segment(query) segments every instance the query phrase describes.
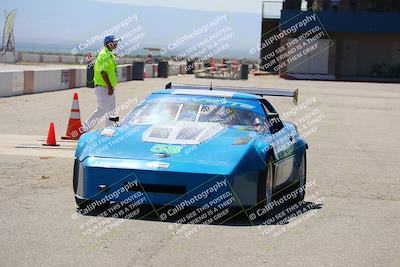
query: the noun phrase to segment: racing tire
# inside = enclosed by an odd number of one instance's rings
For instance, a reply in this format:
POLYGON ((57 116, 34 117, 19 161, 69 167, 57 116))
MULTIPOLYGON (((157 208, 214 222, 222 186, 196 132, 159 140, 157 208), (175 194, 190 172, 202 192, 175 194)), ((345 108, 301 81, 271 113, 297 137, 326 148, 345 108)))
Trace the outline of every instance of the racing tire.
POLYGON ((75 200, 79 210, 83 210, 89 206, 89 205, 93 203, 94 202, 86 199, 81 199, 75 196, 75 200))
POLYGON ((272 202, 273 198, 273 179, 274 175, 273 156, 271 155, 272 151, 269 155, 267 162, 266 161, 267 166, 265 171, 261 173, 258 183, 258 188, 259 188, 257 197, 259 205, 260 206, 264 207, 272 202))
POLYGON ((297 203, 303 201, 305 197, 306 181, 306 173, 307 167, 306 154, 306 150, 304 150, 301 161, 300 165, 298 181, 293 185, 290 188, 290 192, 296 191, 297 192, 296 196, 293 200, 294 203, 297 203))
POLYGON ((273 161, 273 157, 269 157, 271 158, 268 162, 268 166, 267 171, 265 187, 266 185, 266 199, 265 204, 267 205, 271 203, 273 199, 273 182, 274 172, 273 161))
POLYGON ((273 186, 274 168, 274 164, 273 155, 271 151, 266 162, 266 169, 258 173, 257 188, 257 204, 253 206, 246 209, 246 217, 251 221, 258 219, 266 220, 265 219, 270 217, 272 213, 269 209, 269 205, 273 200, 273 186))

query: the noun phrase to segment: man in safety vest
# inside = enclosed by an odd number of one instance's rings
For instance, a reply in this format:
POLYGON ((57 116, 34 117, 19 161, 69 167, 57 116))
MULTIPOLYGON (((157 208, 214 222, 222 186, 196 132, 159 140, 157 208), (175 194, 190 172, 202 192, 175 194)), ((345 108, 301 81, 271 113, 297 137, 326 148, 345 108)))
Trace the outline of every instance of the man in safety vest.
POLYGON ((115 87, 118 83, 117 76, 117 69, 116 56, 111 52, 115 50, 120 39, 116 38, 112 35, 107 35, 104 40, 104 47, 99 54, 94 65, 94 82, 95 86, 94 90, 97 100, 97 108, 85 122, 83 127, 85 132, 90 130, 98 123, 104 120, 105 122, 105 127, 111 126, 113 122, 108 119, 111 118, 115 118, 115 112, 116 101, 115 96, 115 87))

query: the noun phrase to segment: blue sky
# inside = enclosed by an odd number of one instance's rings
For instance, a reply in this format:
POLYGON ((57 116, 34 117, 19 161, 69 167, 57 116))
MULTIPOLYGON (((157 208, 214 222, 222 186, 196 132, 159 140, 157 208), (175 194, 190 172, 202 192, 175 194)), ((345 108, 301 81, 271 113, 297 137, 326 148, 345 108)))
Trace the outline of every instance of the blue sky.
MULTIPOLYGON (((241 54, 237 57, 242 57, 246 55, 249 48, 253 47, 259 42, 261 33, 261 0, 203 0, 199 1, 179 0, 73 0, 66 1, 58 0, 1 0, 1 9, 11 10, 17 7, 17 15, 15 23, 15 36, 18 50, 18 44, 29 43, 34 43, 36 48, 41 46, 45 47, 56 46, 68 49, 98 33, 100 33, 118 23, 128 16, 138 15, 139 19, 136 25, 141 25, 146 33, 146 37, 141 40, 141 46, 155 46, 162 47, 183 35, 189 33, 217 16, 227 14, 227 25, 231 26, 236 35, 230 42, 230 50, 226 53, 241 54)), ((1 16, 0 23, 4 24, 4 16, 1 16)))
POLYGON ((261 10, 261 2, 263 1, 257 0, 200 0, 196 1, 184 0, 90 0, 94 1, 112 3, 122 3, 132 5, 150 6, 161 7, 180 8, 192 10, 203 11, 230 12, 242 12, 259 14, 261 10))

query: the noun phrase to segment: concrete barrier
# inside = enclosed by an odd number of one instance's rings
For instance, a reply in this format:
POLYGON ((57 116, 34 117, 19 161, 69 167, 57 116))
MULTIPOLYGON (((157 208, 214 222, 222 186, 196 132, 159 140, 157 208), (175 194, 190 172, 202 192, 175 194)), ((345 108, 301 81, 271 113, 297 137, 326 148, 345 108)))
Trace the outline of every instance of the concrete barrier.
POLYGON ((204 63, 200 62, 196 62, 198 63, 195 63, 195 69, 193 70, 200 70, 204 69, 204 63))
POLYGON ((78 63, 78 60, 76 56, 70 55, 61 55, 60 57, 60 61, 63 63, 78 63))
POLYGON ((0 97, 9 96, 13 94, 11 94, 12 86, 12 74, 14 73, 10 72, 0 71, 0 97))
POLYGON ((117 67, 118 81, 120 82, 124 82, 132 80, 132 65, 130 64, 125 64, 123 65, 118 65, 117 67))
POLYGON ((180 74, 180 67, 181 63, 178 62, 174 63, 176 62, 168 64, 168 76, 172 76, 180 74))
POLYGON ((168 69, 168 75, 171 76, 181 74, 186 74, 186 69, 187 63, 184 61, 178 61, 174 62, 169 62, 168 69))
POLYGON ((59 55, 43 55, 43 60, 41 61, 51 63, 56 63, 61 62, 61 56, 59 55))
POLYGON ((158 65, 156 64, 145 64, 145 69, 146 77, 149 78, 156 78, 158 74, 158 65))
POLYGON ((49 55, 37 53, 32 53, 18 52, 17 55, 19 61, 32 62, 39 62, 56 63, 60 63, 58 62, 65 63, 77 63, 78 61, 76 57, 77 56, 69 55, 49 55))
POLYGON ((41 60, 41 55, 37 54, 24 53, 23 52, 21 56, 18 57, 20 57, 22 61, 29 62, 41 62, 44 60, 41 60))
POLYGON ((16 62, 17 58, 17 57, 16 53, 8 51, 0 53, 0 62, 3 63, 9 63, 14 64, 16 62))
POLYGON ((15 71, 11 72, 5 71, 0 71, 0 97, 19 95, 23 94, 24 86, 24 75, 23 71, 15 71))
MULTIPOLYGON (((85 55, 60 54, 47 54, 43 53, 25 52, 16 52, 16 58, 18 61, 33 62, 59 63, 73 63, 86 64, 86 62, 85 55)), ((136 59, 136 61, 141 59, 138 58, 128 57, 118 58, 118 64, 132 64, 136 59)))
POLYGON ((132 67, 131 66, 127 64, 123 64, 125 65, 119 65, 117 66, 118 80, 120 82, 125 82, 131 80, 133 79, 129 77, 132 77, 129 72, 130 72, 131 68, 128 67, 132 67))
POLYGON ((68 70, 37 70, 33 72, 33 77, 32 88, 27 88, 34 93, 43 92, 54 90, 67 89, 68 87, 68 70))
POLYGON ((122 65, 118 65, 117 67, 117 71, 118 81, 121 82, 125 82, 126 80, 126 68, 122 65))
MULTIPOLYGON (((3 97, 19 95, 53 91, 87 86, 87 71, 85 67, 79 67, 77 68, 42 69, 19 71, 8 71, 6 70, 0 71, 0 97, 3 97)), ((117 65, 118 78, 120 82, 124 82, 133 80, 133 64, 117 65)), ((186 73, 185 65, 174 64, 168 66, 168 75, 176 75, 186 73)), ((158 64, 145 64, 144 68, 146 72, 147 78, 154 78, 158 76, 158 64)), ((27 53, 18 55, 25 60, 35 60, 41 56, 38 54, 32 54, 27 53)), ((55 56, 50 59, 55 61, 57 57, 60 58, 60 56, 55 56)), ((49 60, 49 56, 44 59, 49 60)))
POLYGON ((60 69, 42 70, 44 69, 36 70, 14 71, 0 71, 0 97, 12 96, 19 95, 52 91, 81 87, 86 86, 86 68, 74 68, 72 69, 60 69))
POLYGON ((76 82, 75 87, 85 87, 86 85, 86 68, 79 68, 81 69, 76 69, 76 82))
POLYGON ((186 70, 187 64, 185 63, 183 64, 181 64, 180 67, 179 73, 182 74, 186 74, 187 72, 187 68, 186 70))

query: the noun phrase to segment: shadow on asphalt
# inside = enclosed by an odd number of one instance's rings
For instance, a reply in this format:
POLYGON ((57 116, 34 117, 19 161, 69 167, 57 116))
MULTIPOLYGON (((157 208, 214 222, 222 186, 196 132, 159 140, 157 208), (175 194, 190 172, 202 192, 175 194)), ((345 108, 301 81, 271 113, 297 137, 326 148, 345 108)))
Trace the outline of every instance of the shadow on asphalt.
POLYGON ((202 210, 200 214, 195 208, 185 209, 172 216, 168 216, 164 219, 159 218, 164 213, 174 207, 154 207, 150 205, 143 205, 130 209, 127 207, 121 207, 115 204, 111 205, 109 204, 86 213, 78 209, 77 212, 84 216, 90 216, 110 218, 118 218, 122 220, 136 220, 161 221, 166 223, 183 224, 200 224, 234 226, 248 226, 271 225, 284 225, 289 223, 297 217, 322 208, 324 205, 312 202, 301 202, 297 203, 284 203, 274 208, 270 211, 264 213, 265 209, 259 208, 237 209, 227 208, 216 211, 212 209, 202 210), (202 215, 207 213, 207 216, 202 215))

